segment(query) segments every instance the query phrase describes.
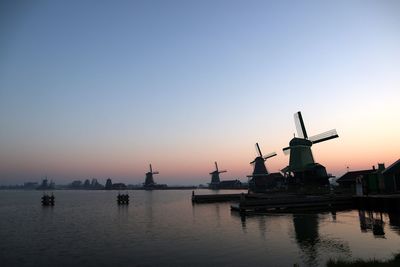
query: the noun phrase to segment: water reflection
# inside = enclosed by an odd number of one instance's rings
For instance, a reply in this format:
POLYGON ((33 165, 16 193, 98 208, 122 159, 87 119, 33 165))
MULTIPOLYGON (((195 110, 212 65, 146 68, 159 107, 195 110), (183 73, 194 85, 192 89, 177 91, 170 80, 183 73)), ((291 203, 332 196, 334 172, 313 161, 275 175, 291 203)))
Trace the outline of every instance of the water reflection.
POLYGON ((393 212, 389 212, 388 215, 389 219, 389 223, 391 227, 394 231, 395 232, 400 235, 400 214, 398 213, 393 212))
POLYGON ((337 211, 331 211, 332 221, 335 222, 336 222, 337 217, 335 216, 337 215, 336 212, 337 211))
POLYGON ((308 266, 314 266, 318 265, 317 258, 317 244, 319 243, 318 222, 318 215, 312 214, 294 214, 293 217, 293 222, 295 233, 296 242, 305 256, 305 260, 308 266))
POLYGON ((368 210, 358 210, 360 225, 361 232, 365 233, 372 232, 375 237, 380 238, 385 237, 385 225, 388 223, 391 229, 396 233, 400 235, 400 213, 392 211, 385 212, 368 210), (386 222, 384 221, 386 216, 386 222))
POLYGON ((362 210, 358 210, 360 225, 361 232, 365 233, 369 232, 373 232, 374 237, 379 238, 383 238, 385 237, 384 226, 385 224, 383 220, 382 212, 378 212, 362 210))
POLYGON ((266 233, 267 229, 266 224, 266 216, 262 216, 258 221, 258 225, 260 233, 260 234, 263 240, 267 239, 266 238, 266 233))
MULTIPOLYGON (((320 230, 320 222, 325 220, 331 216, 333 222, 337 222, 337 216, 336 211, 333 211, 329 214, 318 214, 314 213, 296 214, 283 214, 279 217, 284 217, 291 218, 294 227, 289 229, 294 229, 292 237, 299 248, 301 258, 305 266, 319 266, 321 262, 321 259, 325 257, 326 252, 342 255, 344 257, 351 257, 351 250, 348 242, 328 235, 321 235, 320 230)), ((240 217, 241 226, 244 233, 247 233, 248 227, 247 222, 250 218, 252 222, 257 221, 260 238, 264 240, 276 238, 267 234, 267 225, 270 218, 277 218, 276 214, 263 214, 247 216, 236 212, 231 212, 231 215, 239 219, 240 217)))
POLYGON ((146 227, 148 232, 151 232, 153 227, 153 220, 154 222, 153 215, 153 191, 149 190, 151 191, 145 191, 145 199, 144 204, 146 219, 146 227))

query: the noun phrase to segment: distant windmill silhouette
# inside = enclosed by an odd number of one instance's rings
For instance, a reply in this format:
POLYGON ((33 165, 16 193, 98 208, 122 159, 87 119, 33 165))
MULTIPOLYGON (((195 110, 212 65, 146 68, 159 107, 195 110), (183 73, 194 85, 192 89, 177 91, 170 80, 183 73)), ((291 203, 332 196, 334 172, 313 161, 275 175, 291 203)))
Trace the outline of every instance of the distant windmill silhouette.
POLYGON ((265 161, 269 158, 273 157, 277 155, 276 152, 272 152, 268 154, 263 156, 260 147, 258 143, 256 143, 255 148, 256 146, 256 151, 258 155, 250 164, 253 164, 254 166, 253 174, 246 177, 252 178, 249 182, 252 191, 260 191, 265 190, 265 184, 260 180, 265 180, 269 173, 265 165, 265 161), (262 187, 264 188, 259 188, 262 187))
POLYGON ((154 181, 153 175, 158 174, 160 173, 158 171, 154 171, 152 170, 152 166, 150 163, 149 167, 150 171, 146 173, 146 176, 144 186, 147 187, 152 187, 156 185, 156 183, 154 181))
POLYGON ((315 144, 339 137, 335 129, 310 137, 308 137, 302 116, 300 111, 294 114, 295 123, 299 137, 294 137, 290 142, 288 147, 283 148, 283 152, 286 154, 290 154, 289 165, 281 171, 288 173, 293 173, 295 178, 302 183, 315 182, 322 184, 328 184, 328 176, 325 167, 315 162, 311 149, 311 145, 315 144))
POLYGON ((211 181, 210 186, 212 188, 217 188, 220 182, 220 178, 218 174, 227 172, 227 170, 222 170, 221 172, 218 168, 218 165, 216 161, 215 163, 215 167, 216 169, 212 172, 210 173, 211 177, 211 181))

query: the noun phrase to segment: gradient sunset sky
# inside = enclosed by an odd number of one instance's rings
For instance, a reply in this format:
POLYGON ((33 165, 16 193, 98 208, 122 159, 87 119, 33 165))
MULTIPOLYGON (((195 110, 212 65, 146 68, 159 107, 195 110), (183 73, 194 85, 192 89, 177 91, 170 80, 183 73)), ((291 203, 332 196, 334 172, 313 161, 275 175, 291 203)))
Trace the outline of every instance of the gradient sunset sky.
POLYGON ((214 160, 218 161, 220 168, 229 170, 220 178, 248 180, 244 176, 253 172, 250 163, 256 154, 254 144, 258 141, 264 154, 275 150, 279 155, 267 161, 269 171, 277 171, 287 166, 289 158, 281 153, 295 133, 293 114, 298 111, 302 112, 309 135, 336 128, 340 138, 312 146, 315 159, 326 167, 329 172, 339 176, 345 172, 348 165, 351 170, 370 168, 379 162, 389 165, 400 157, 400 1, 184 1, 3 1, 0 8, 0 184, 14 184, 26 181, 39 181, 45 174, 59 184, 77 179, 98 178, 102 183, 108 177, 131 184, 142 183, 150 162, 159 173, 155 182, 171 184, 196 184, 209 182, 214 160))

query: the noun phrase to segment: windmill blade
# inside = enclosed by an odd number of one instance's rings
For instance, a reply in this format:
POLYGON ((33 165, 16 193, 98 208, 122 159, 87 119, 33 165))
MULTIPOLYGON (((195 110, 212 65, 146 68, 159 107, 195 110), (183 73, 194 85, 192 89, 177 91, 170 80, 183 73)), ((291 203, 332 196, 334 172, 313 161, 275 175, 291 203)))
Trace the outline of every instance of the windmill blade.
POLYGON ((218 173, 224 173, 228 171, 226 170, 221 170, 223 171, 218 171, 218 173))
POLYGON ((278 154, 276 152, 272 152, 264 156, 264 158, 265 160, 272 157, 276 156, 278 154))
POLYGON ((255 161, 254 159, 251 163, 250 161, 250 164, 254 164, 255 162, 255 161))
POLYGON ((216 170, 218 173, 218 166, 216 161, 215 164, 216 170))
POLYGON ((260 158, 261 156, 262 158, 262 152, 261 151, 258 143, 256 143, 256 150, 258 153, 260 158))
POLYGON ((304 123, 302 116, 300 111, 294 114, 295 123, 298 134, 299 137, 307 139, 308 137, 304 123))
POLYGON ((159 172, 157 171, 153 172, 151 173, 153 174, 159 174, 159 172))
POLYGON ((290 153, 290 147, 287 147, 283 148, 284 155, 289 155, 290 153))
POLYGON ((153 172, 152 169, 152 165, 150 163, 150 172, 152 173, 153 172))
POLYGON ((331 129, 333 130, 327 131, 326 132, 316 135, 315 135, 309 138, 310 141, 314 144, 322 142, 339 137, 337 133, 336 129, 331 129))

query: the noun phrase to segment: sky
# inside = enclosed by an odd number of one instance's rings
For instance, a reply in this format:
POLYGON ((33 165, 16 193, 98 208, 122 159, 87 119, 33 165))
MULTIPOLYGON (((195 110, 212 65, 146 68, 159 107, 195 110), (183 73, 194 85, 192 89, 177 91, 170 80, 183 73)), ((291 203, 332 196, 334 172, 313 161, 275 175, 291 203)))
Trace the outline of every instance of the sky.
POLYGON ((312 147, 315 160, 324 165, 329 173, 339 176, 349 170, 365 169, 382 162, 388 166, 400 157, 400 120, 399 111, 400 87, 400 1, 241 1, 237 0, 187 1, 15 1, 3 0, 0 4, 0 184, 15 184, 27 181, 38 181, 46 175, 60 185, 76 179, 96 178, 103 182, 110 176, 115 182, 134 184, 143 182, 149 163, 160 173, 155 179, 157 183, 178 184, 205 184, 210 181, 209 172, 213 171, 215 161, 228 172, 221 175, 221 179, 237 179, 247 181, 246 175, 251 174, 253 168, 249 163, 256 155, 254 144, 258 141, 264 154, 275 151, 279 154, 266 162, 269 171, 276 172, 288 165, 289 158, 281 152, 296 132, 293 114, 301 110, 309 136, 335 128, 340 137, 312 147))

